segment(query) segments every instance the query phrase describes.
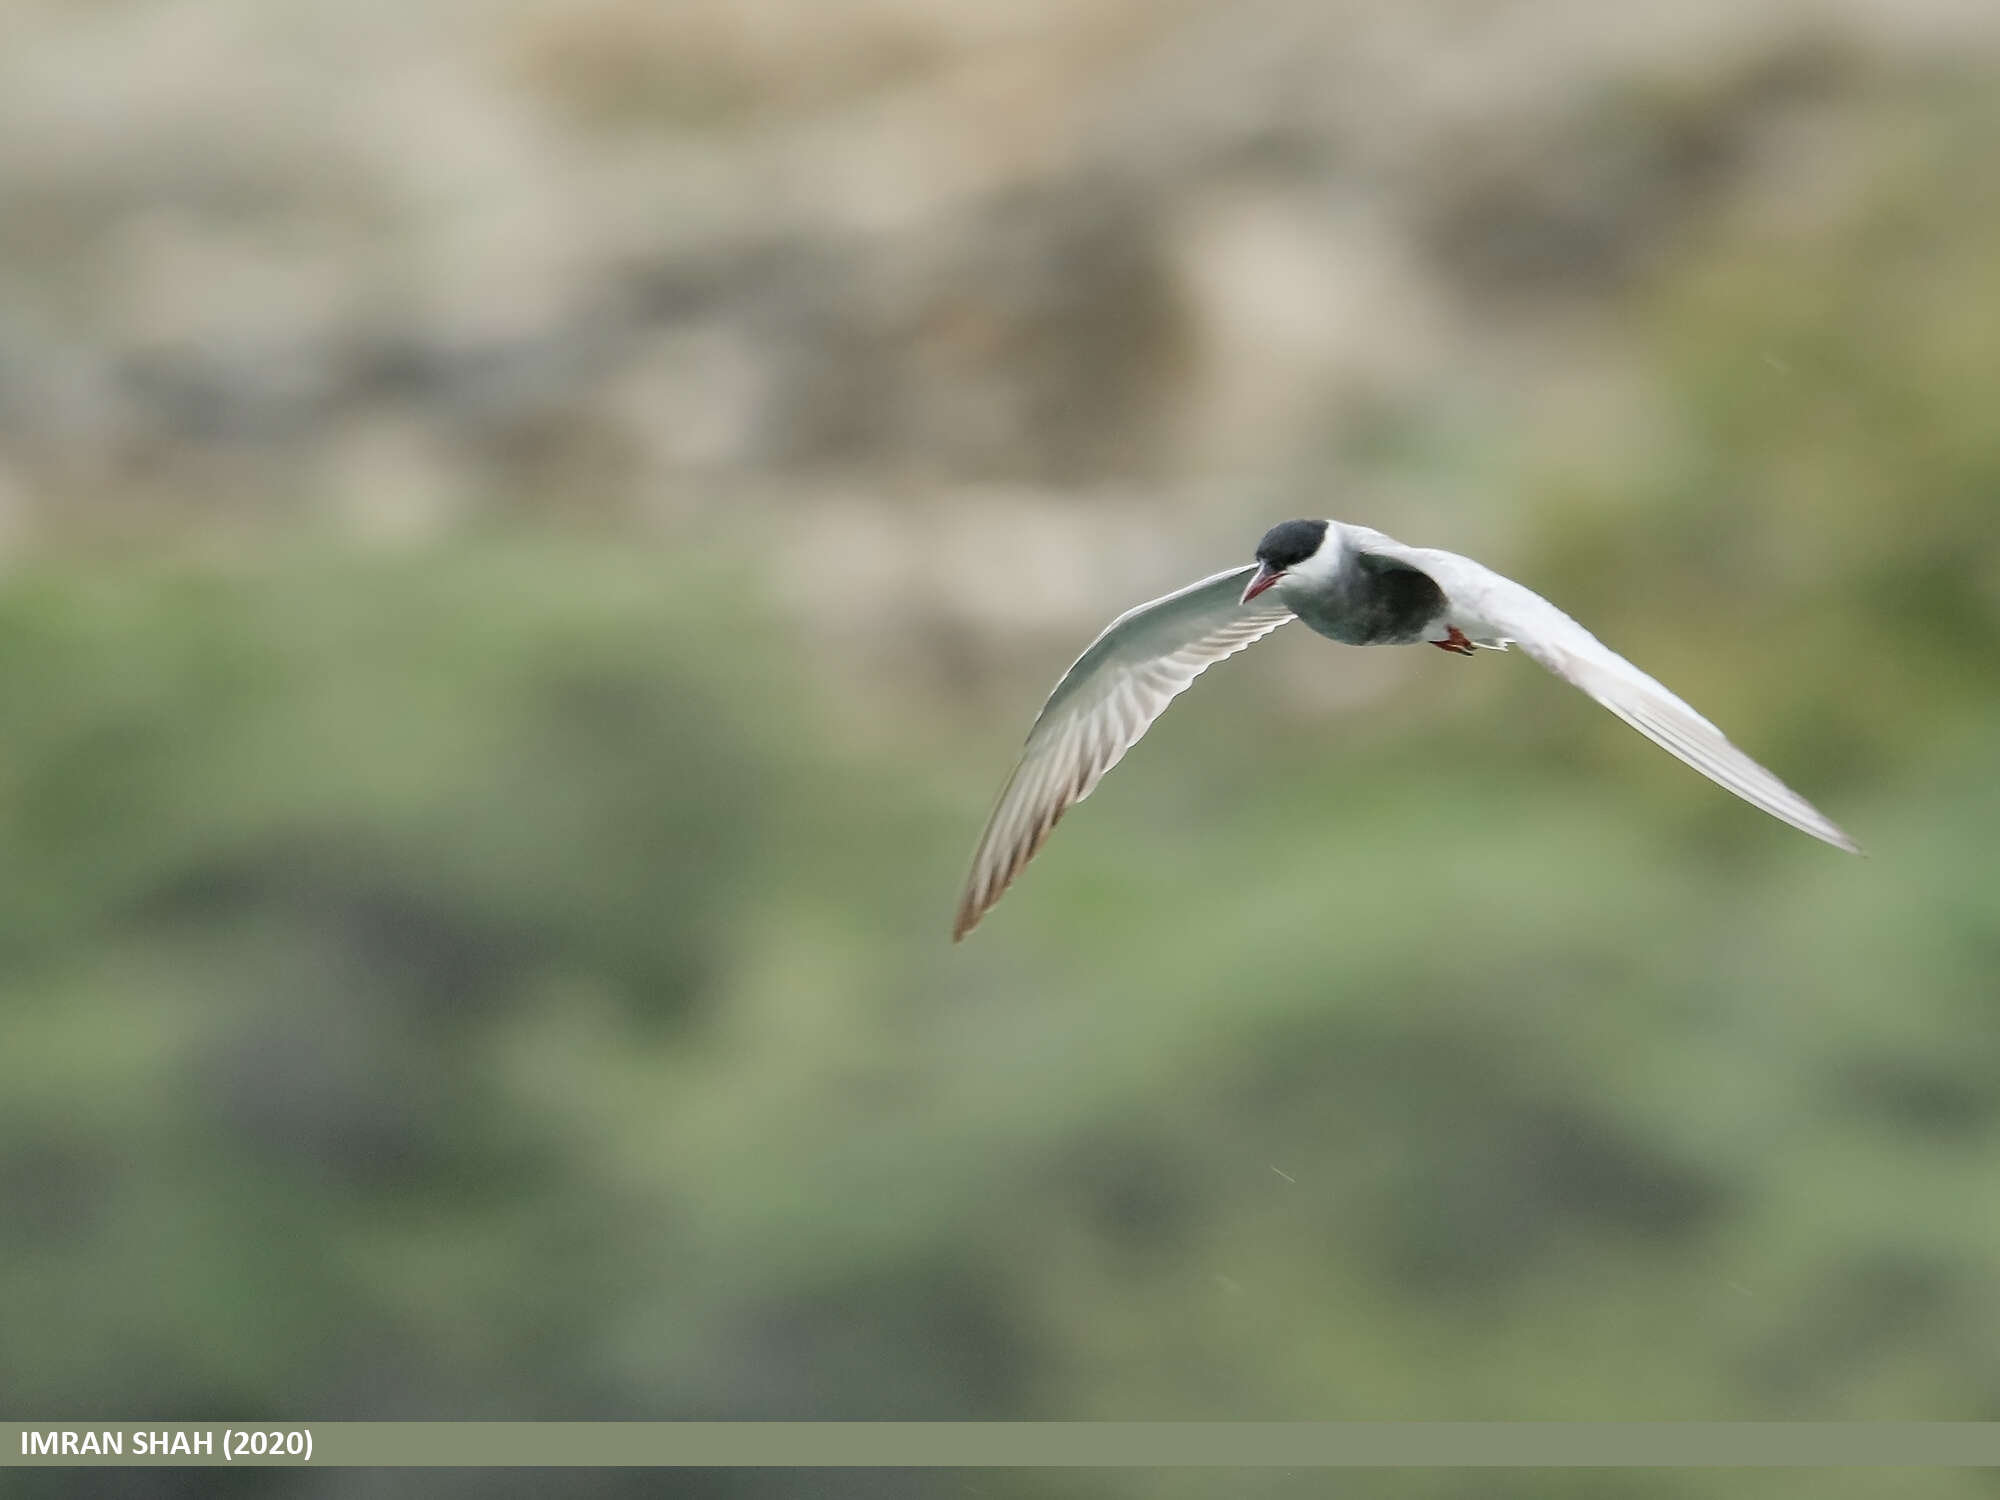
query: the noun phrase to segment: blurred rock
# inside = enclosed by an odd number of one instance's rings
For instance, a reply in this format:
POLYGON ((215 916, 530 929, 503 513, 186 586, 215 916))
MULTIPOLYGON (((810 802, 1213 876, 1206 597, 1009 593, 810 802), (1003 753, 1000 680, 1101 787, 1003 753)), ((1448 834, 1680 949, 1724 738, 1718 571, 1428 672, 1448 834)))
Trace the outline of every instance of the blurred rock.
MULTIPOLYGON (((954 2, 482 4, 407 12, 242 1, 194 8, 38 6, 15 13, 0 68, 0 438, 27 494, 21 523, 73 526, 86 508, 114 526, 138 499, 234 523, 314 514, 373 533, 405 502, 418 530, 495 507, 686 522, 704 490, 814 500, 825 482, 895 483, 912 502, 928 486, 1017 480, 1071 491, 1206 472, 1243 478, 1294 472, 1352 437, 1352 413, 1465 398, 1467 373, 1507 358, 1515 305, 1589 307, 1678 244, 1773 159, 1758 146, 1805 110, 1840 114, 1882 81, 1992 53, 2000 22, 1980 4, 1891 0, 1756 7, 1706 3, 1646 14, 1564 0, 1505 6, 1268 0, 1246 7, 954 2), (369 458, 387 430, 430 471, 402 503, 369 458)), ((1784 181, 1819 170, 1792 133, 1784 181)), ((1571 355, 1523 367, 1560 382, 1571 355)))

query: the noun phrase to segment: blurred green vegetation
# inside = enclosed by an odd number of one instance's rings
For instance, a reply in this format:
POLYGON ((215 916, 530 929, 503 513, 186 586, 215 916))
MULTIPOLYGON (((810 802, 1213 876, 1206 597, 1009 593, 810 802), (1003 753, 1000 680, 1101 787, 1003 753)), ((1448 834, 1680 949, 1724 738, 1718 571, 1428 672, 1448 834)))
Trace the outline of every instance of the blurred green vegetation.
MULTIPOLYGON (((1982 115, 1884 131, 1878 189, 1825 221, 1737 224, 1621 300, 1669 421, 1628 463, 1494 445, 1494 486, 1526 521, 1514 567, 1660 674, 1855 833, 1871 857, 1845 860, 1738 805, 1518 658, 1432 663, 1419 700, 1366 726, 1286 708, 1253 670, 1205 679, 961 949, 944 938, 960 860, 1030 704, 946 710, 913 682, 870 734, 741 558, 528 531, 393 554, 301 545, 222 562, 45 556, 17 564, 0 593, 0 1199, 0 1407, 87 1417, 542 1418, 1977 1419, 2000 1406, 2000 713, 1992 636, 2000 593, 2000 193, 1982 115)), ((1374 1493, 1721 1494, 1731 1476, 1371 1476, 1374 1493)), ((1212 1475, 950 1479, 947 1493, 1215 1493, 1212 1475)), ((1867 1476, 1760 1477, 1761 1495, 1879 1493, 1867 1476)), ((1977 1475, 1930 1475, 1902 1493, 1990 1493, 1977 1475)), ((1289 670, 1341 671, 1336 647, 1290 645, 1289 670)), ((1293 1475, 1232 1483, 1232 1494, 1321 1493, 1293 1475)), ((861 1476, 851 1493, 923 1493, 922 1476, 861 1476)), ((747 1496, 787 1481, 748 1475, 702 1481, 747 1496)))

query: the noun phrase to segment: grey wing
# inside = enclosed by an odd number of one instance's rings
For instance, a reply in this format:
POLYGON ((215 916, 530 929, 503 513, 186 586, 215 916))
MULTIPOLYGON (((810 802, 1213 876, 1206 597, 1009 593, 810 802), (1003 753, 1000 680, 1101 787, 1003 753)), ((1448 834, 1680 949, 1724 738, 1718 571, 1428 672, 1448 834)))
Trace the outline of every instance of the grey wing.
POLYGON ((1718 728, 1671 691, 1606 646, 1580 624, 1538 594, 1466 557, 1430 549, 1404 547, 1384 539, 1368 549, 1396 557, 1426 571, 1446 594, 1452 622, 1482 644, 1516 643, 1543 666, 1574 684, 1631 726, 1737 796, 1796 828, 1843 850, 1859 852, 1847 834, 1779 779, 1731 743, 1718 728))
POLYGON ((1014 771, 1002 791, 977 848, 955 918, 953 940, 962 939, 1001 896, 1070 806, 1086 797, 1174 699, 1207 667, 1243 649, 1295 617, 1268 595, 1246 606, 1238 602, 1255 566, 1222 572, 1123 614, 1106 629, 1060 680, 1035 722, 1014 771))

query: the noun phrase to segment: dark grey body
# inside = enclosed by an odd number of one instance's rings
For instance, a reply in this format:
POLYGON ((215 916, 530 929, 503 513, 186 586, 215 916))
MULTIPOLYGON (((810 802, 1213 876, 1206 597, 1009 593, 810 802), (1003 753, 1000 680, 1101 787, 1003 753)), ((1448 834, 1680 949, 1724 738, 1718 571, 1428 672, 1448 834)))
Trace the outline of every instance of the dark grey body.
POLYGON ((1350 645, 1412 644, 1437 637, 1448 606, 1442 589, 1426 574, 1394 560, 1362 552, 1348 551, 1330 587, 1286 594, 1286 601, 1309 628, 1333 640, 1350 645))

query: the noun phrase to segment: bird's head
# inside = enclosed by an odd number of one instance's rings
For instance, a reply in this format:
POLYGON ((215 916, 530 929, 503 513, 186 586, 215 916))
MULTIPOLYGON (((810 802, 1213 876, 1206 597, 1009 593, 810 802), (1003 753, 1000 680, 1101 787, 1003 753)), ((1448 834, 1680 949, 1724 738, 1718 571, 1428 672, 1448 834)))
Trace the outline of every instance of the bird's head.
POLYGON ((1243 593, 1242 602, 1247 603, 1291 574, 1310 576, 1327 567, 1337 564, 1338 534, 1327 520, 1292 520, 1274 526, 1263 536, 1255 552, 1255 560, 1260 566, 1243 593))

